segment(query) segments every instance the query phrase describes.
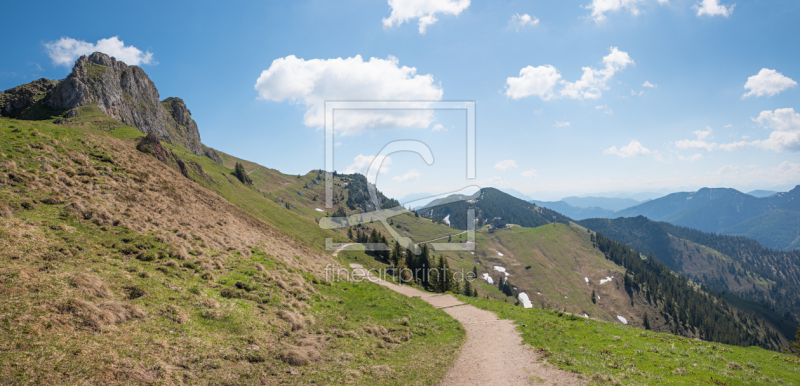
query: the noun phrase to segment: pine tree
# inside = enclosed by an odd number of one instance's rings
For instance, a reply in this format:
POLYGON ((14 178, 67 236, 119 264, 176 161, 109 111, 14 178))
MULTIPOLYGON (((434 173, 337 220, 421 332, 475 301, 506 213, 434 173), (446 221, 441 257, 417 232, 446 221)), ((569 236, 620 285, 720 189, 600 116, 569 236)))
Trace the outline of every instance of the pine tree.
POLYGON ((796 354, 800 355, 800 327, 798 327, 798 330, 795 335, 795 341, 790 343, 789 342, 790 347, 796 354))
POLYGON ((248 184, 252 184, 252 182, 246 172, 243 165, 239 162, 237 162, 235 166, 234 173, 236 177, 240 180, 240 182, 248 184))
POLYGON ((353 240, 353 235, 352 230, 353 229, 349 228, 348 229, 347 235, 348 239, 353 240))
POLYGON ((465 280, 464 289, 464 294, 468 296, 472 296, 473 290, 471 284, 469 280, 465 280))
POLYGON ((591 299, 592 303, 596 304, 596 295, 595 290, 592 290, 591 297, 591 299))
POLYGON ((646 330, 650 330, 650 326, 649 322, 648 315, 649 314, 645 313, 643 319, 643 326, 646 330))

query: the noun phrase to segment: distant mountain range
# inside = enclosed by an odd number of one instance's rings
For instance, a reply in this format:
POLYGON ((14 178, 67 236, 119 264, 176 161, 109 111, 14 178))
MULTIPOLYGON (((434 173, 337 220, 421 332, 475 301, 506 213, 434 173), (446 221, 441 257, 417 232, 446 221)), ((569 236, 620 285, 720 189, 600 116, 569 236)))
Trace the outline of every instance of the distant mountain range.
POLYGON ((617 211, 640 204, 641 202, 633 199, 627 198, 589 197, 579 197, 571 196, 558 201, 546 201, 530 200, 529 202, 558 212, 576 220, 580 220, 590 218, 610 218, 617 211))
MULTIPOLYGON (((749 237, 770 248, 788 250, 800 248, 800 185, 788 192, 772 194, 766 197, 757 197, 729 188, 704 188, 694 192, 675 193, 616 212, 610 218, 643 216, 655 221, 663 221, 708 232, 749 237)), ((767 194, 762 190, 759 194, 767 194)))

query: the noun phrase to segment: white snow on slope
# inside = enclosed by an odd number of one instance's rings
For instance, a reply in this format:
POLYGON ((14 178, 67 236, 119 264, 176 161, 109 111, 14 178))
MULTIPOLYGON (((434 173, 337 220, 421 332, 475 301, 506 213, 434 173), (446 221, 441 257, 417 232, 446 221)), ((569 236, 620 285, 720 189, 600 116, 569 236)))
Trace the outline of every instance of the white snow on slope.
POLYGON ((489 284, 493 284, 493 280, 489 275, 488 273, 483 273, 483 279, 489 284))
POLYGON ((529 299, 527 294, 523 292, 524 293, 520 293, 518 297, 519 299, 522 303, 524 308, 532 308, 532 304, 529 299))
POLYGON ((629 324, 628 323, 626 319, 627 318, 625 318, 621 316, 617 315, 617 319, 625 325, 629 324))
POLYGON ((613 277, 614 276, 610 276, 610 277, 605 278, 607 279, 602 279, 600 280, 600 284, 605 284, 603 283, 612 281, 613 277))
POLYGON ((504 273, 506 277, 510 275, 509 274, 504 267, 496 266, 494 266, 494 270, 504 273))
POLYGON ((498 251, 497 250, 497 254, 502 257, 503 255, 504 257, 504 254, 498 251))
POLYGON ((324 210, 318 208, 314 208, 316 209, 316 211, 320 212, 324 212, 324 210))
POLYGON ((449 214, 443 219, 443 223, 444 221, 449 227, 450 223, 450 219, 449 221, 450 216, 449 214))
POLYGON ((585 281, 588 285, 589 281, 588 277, 585 277, 585 281))

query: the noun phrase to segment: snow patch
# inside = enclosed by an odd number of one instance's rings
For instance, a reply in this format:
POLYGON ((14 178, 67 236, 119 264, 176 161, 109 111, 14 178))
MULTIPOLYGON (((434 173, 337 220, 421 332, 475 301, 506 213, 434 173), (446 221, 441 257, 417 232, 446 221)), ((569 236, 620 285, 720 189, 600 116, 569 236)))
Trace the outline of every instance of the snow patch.
POLYGON ((494 266, 494 270, 504 273, 506 277, 510 275, 509 274, 504 267, 496 266, 494 266))
POLYGON ((524 308, 532 308, 532 303, 531 303, 527 294, 523 292, 518 295, 518 299, 522 302, 524 308))
POLYGON ((498 256, 502 256, 500 257, 504 256, 504 254, 498 251, 497 252, 498 256))
POLYGON ((483 273, 483 279, 489 284, 494 284, 493 281, 493 280, 489 275, 488 273, 483 273))
POLYGON ((449 227, 450 223, 450 219, 449 221, 450 216, 449 214, 443 219, 443 223, 444 221, 449 227))
POLYGON ((629 324, 628 323, 626 319, 627 318, 625 318, 621 316, 617 315, 617 319, 625 325, 629 324))
POLYGON ((474 252, 469 252, 473 255, 474 255, 474 252))
POLYGON ((600 282, 601 285, 605 283, 605 282, 609 282, 612 281, 613 277, 614 276, 611 276, 604 279, 601 279, 600 282))
POLYGON ((324 210, 317 208, 314 209, 319 212, 324 212, 324 210))
POLYGON ((588 314, 584 314, 585 319, 586 318, 589 318, 589 315, 588 314))
POLYGON ((585 277, 585 281, 588 285, 589 281, 588 277, 585 277))

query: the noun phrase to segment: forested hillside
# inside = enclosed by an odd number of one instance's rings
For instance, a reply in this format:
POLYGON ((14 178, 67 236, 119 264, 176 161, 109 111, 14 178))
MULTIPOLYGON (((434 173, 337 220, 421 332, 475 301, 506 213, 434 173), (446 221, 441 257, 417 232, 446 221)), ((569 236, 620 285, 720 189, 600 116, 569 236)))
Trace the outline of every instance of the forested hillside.
POLYGON ((580 221, 582 225, 625 243, 645 254, 650 254, 677 272, 684 274, 716 291, 728 291, 748 300, 765 304, 776 311, 780 317, 775 323, 783 326, 781 331, 790 336, 797 323, 800 304, 800 251, 785 252, 766 248, 754 240, 742 237, 726 236, 704 232, 663 222, 655 222, 640 216, 635 218, 601 219, 592 219, 580 221))
POLYGON ((759 198, 731 189, 714 189, 704 188, 694 192, 675 193, 615 213, 608 218, 644 216, 655 221, 664 221, 677 225, 709 232, 750 237, 770 248, 785 250, 797 249, 800 245, 800 185, 790 191, 759 198))
POLYGON ((443 219, 448 216, 451 227, 462 229, 467 229, 467 211, 471 208, 476 209, 475 217, 479 227, 490 221, 495 217, 501 217, 509 223, 527 227, 535 227, 555 222, 568 224, 570 219, 556 212, 519 199, 493 188, 484 188, 476 198, 468 201, 456 201, 435 206, 435 202, 418 211, 422 216, 433 219, 443 219))

